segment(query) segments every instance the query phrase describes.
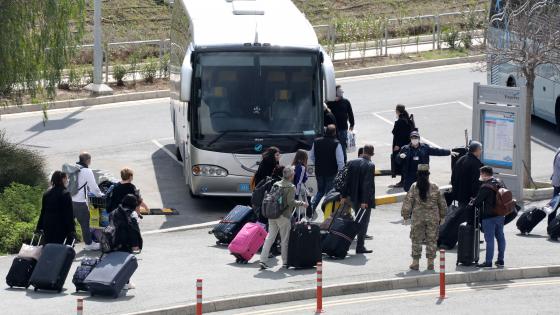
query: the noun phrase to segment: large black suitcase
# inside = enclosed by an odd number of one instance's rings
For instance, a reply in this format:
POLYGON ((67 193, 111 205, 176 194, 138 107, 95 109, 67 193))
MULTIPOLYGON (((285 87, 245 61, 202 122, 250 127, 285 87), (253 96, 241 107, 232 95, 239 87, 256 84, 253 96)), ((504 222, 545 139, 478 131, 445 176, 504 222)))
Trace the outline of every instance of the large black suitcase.
POLYGON ((521 233, 528 235, 546 216, 546 212, 542 209, 538 208, 531 208, 523 213, 518 219, 516 223, 517 227, 521 233))
POLYGON ((480 232, 478 220, 479 210, 478 208, 475 208, 474 215, 474 225, 466 224, 460 224, 458 232, 457 259, 456 265, 460 264, 465 266, 469 266, 479 261, 480 241, 480 232))
POLYGON ((302 268, 312 268, 322 259, 321 244, 321 237, 320 228, 318 225, 303 221, 294 224, 291 228, 288 249, 288 258, 287 267, 302 268))
POLYGON ((30 283, 34 288, 35 291, 40 290, 52 290, 61 292, 66 279, 76 254, 73 246, 62 244, 57 244, 49 243, 44 246, 41 256, 35 267, 30 279, 30 283))
POLYGON ((356 216, 356 220, 352 219, 342 218, 341 217, 335 218, 331 225, 329 232, 322 241, 322 252, 331 257, 342 259, 346 257, 352 242, 359 232, 361 227, 360 223, 366 211, 364 210, 359 210, 356 216))
POLYGON ((448 208, 444 223, 440 225, 437 243, 438 247, 444 249, 449 250, 453 249, 456 245, 458 240, 458 236, 459 226, 466 221, 467 208, 460 208, 451 204, 448 208))
POLYGON ((246 206, 237 205, 210 231, 210 234, 214 234, 218 241, 216 242, 218 245, 223 244, 228 244, 234 239, 237 234, 246 223, 254 220, 254 213, 250 207, 246 206))
POLYGON ((72 281, 76 288, 76 292, 81 291, 88 291, 88 289, 84 282, 87 277, 98 263, 100 259, 96 258, 86 257, 82 259, 80 264, 77 268, 73 276, 72 281))
POLYGON ((15 287, 23 287, 28 288, 30 278, 34 269, 36 265, 36 260, 32 258, 25 258, 15 257, 13 261, 10 269, 6 277, 6 283, 10 288, 15 287))
POLYGON ((117 252, 119 251, 109 253, 102 257, 98 264, 93 269, 86 278, 84 282, 92 296, 97 295, 110 296, 114 298, 117 298, 124 287, 138 267, 137 259, 134 255, 126 252, 117 252))
POLYGON ((548 224, 547 228, 547 232, 549 235, 551 239, 557 240, 560 236, 560 215, 556 217, 548 224))

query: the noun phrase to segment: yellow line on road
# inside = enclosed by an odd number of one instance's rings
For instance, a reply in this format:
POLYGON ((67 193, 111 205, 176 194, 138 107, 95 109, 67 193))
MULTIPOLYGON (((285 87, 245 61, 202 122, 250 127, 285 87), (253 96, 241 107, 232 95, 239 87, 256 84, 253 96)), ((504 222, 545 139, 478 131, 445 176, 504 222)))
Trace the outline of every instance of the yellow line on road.
MULTIPOLYGON (((374 301, 383 301, 395 299, 399 299, 424 296, 432 296, 436 299, 439 292, 440 288, 418 292, 395 293, 382 295, 373 295, 357 298, 352 298, 323 303, 323 307, 346 305, 364 303, 374 301)), ((511 283, 465 287, 453 288, 445 290, 448 293, 452 293, 471 292, 483 289, 512 288, 520 288, 534 286, 538 286, 555 285, 560 284, 560 280, 547 280, 543 281, 537 281, 517 283, 511 283)), ((316 306, 315 302, 305 304, 259 311, 240 313, 237 315, 262 315, 287 313, 297 311, 314 310, 316 306)))

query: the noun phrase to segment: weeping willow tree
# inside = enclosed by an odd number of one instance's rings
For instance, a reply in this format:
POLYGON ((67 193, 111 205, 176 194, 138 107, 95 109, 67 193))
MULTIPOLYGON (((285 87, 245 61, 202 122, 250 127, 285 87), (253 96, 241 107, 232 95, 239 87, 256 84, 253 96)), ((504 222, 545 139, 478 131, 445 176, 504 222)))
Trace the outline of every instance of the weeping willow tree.
POLYGON ((38 95, 53 99, 55 95, 55 90, 62 77, 62 72, 72 58, 83 35, 85 20, 85 0, 0 0, 0 98, 10 98, 21 101, 21 95, 28 94, 34 98, 38 95))

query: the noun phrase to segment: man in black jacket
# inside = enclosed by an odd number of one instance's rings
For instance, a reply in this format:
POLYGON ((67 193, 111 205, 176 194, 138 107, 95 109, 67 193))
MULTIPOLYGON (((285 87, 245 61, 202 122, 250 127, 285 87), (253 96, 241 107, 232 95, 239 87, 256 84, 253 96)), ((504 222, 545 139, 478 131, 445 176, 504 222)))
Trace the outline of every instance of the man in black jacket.
POLYGON ((495 264, 499 267, 503 267, 506 244, 505 236, 503 231, 505 222, 505 216, 496 215, 494 210, 496 205, 496 193, 495 188, 500 188, 505 187, 501 181, 493 177, 493 169, 488 166, 483 166, 480 170, 480 180, 482 184, 478 193, 475 199, 471 201, 470 205, 479 209, 482 222, 482 227, 486 244, 486 253, 485 262, 481 264, 477 264, 477 267, 485 268, 492 267, 492 263, 494 252, 494 238, 496 238, 498 245, 498 258, 495 264))
POLYGON ((336 138, 336 126, 331 124, 327 126, 325 137, 317 138, 314 142, 309 155, 310 160, 314 163, 317 183, 317 193, 314 198, 311 208, 315 209, 323 196, 333 188, 334 183, 334 179, 338 171, 344 167, 344 159, 342 146, 336 138))
POLYGON ((480 168, 484 165, 480 160, 482 153, 482 144, 476 141, 472 141, 469 146, 469 150, 467 154, 459 159, 455 165, 452 171, 451 181, 454 200, 457 200, 460 208, 464 208, 471 200, 471 199, 476 197, 480 187, 479 174, 480 176, 480 168))
POLYGON ((349 202, 354 210, 365 209, 365 213, 360 222, 361 227, 357 239, 356 254, 373 253, 365 247, 365 237, 368 229, 371 213, 371 209, 375 207, 375 185, 374 180, 375 166, 371 159, 374 154, 374 147, 371 145, 365 145, 362 157, 348 162, 347 167, 348 168, 346 180, 345 188, 341 194, 341 203, 349 202))
POLYGON ((346 152, 347 144, 347 140, 348 130, 353 131, 355 120, 354 122, 354 117, 351 104, 348 100, 343 97, 344 92, 339 84, 336 87, 336 101, 327 103, 329 109, 330 109, 336 120, 337 133, 338 137, 343 149, 344 158, 345 164, 347 160, 346 152))

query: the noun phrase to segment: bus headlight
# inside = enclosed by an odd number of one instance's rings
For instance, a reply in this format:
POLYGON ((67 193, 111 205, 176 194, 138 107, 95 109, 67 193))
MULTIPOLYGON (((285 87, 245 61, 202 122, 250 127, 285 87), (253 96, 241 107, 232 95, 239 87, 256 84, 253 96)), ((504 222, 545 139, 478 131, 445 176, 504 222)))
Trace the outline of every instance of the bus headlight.
POLYGON ((228 175, 228 174, 227 170, 218 166, 208 165, 196 165, 192 167, 192 174, 195 176, 199 176, 218 177, 224 177, 228 175))

